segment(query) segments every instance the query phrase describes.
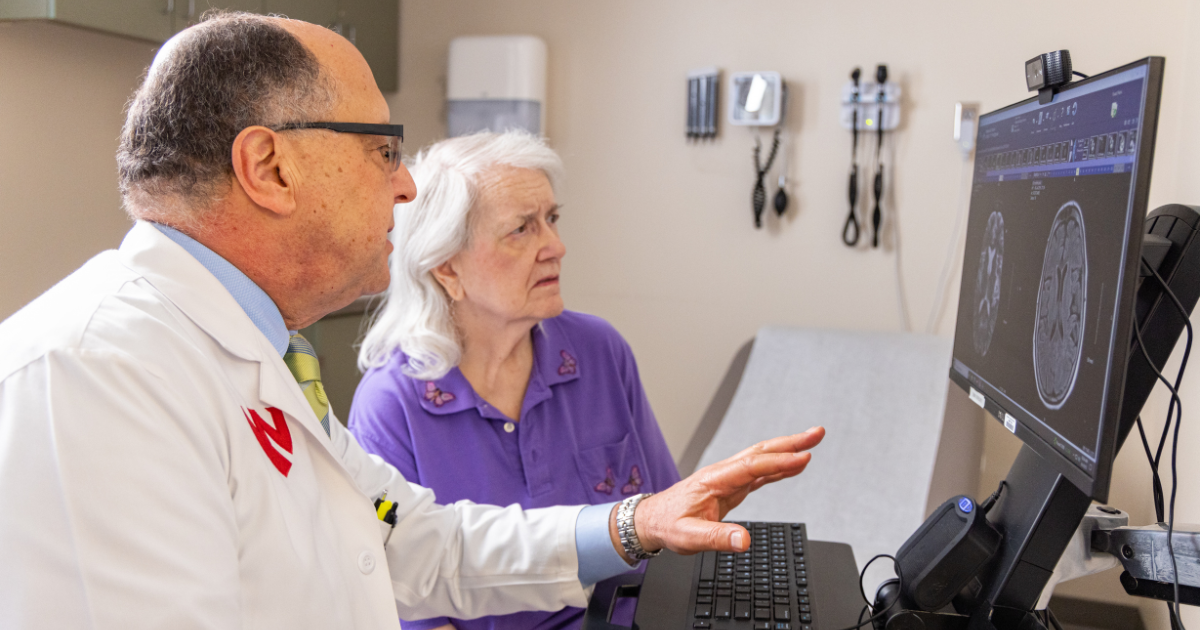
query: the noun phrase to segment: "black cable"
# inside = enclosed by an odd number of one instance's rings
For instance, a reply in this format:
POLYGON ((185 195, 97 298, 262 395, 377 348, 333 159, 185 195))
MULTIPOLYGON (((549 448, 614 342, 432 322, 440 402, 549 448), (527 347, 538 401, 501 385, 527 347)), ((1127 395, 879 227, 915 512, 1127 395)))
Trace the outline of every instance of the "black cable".
MULTIPOLYGON (((1180 370, 1175 383, 1175 389, 1178 390, 1181 385, 1183 372, 1186 368, 1190 355, 1192 342, 1192 329, 1190 318, 1182 304, 1170 289, 1168 285, 1153 267, 1143 258, 1143 262, 1152 273, 1155 278, 1168 294, 1183 317, 1188 333, 1184 354, 1181 360, 1180 370)), ((1153 464, 1153 468, 1156 472, 1161 462, 1161 456, 1169 433, 1171 416, 1174 409, 1175 400, 1173 398, 1168 410, 1168 419, 1158 445, 1153 464)))
POLYGON ((1148 442, 1140 415, 1136 419, 1136 423, 1152 474, 1152 488, 1157 522, 1165 522, 1164 505, 1164 498, 1160 475, 1148 442))
POLYGON ((849 181, 849 212, 843 228, 842 237, 844 244, 851 247, 857 245, 861 231, 856 212, 858 195, 858 171, 857 156, 858 134, 859 88, 860 83, 861 69, 856 66, 850 75, 854 85, 852 96, 852 140, 851 171, 849 181))
POLYGON ((1089 76, 1080 72, 1076 71, 1072 71, 1073 75, 1081 77, 1081 78, 1085 79, 1089 78, 1089 76))
POLYGON ((1063 630, 1063 628, 1048 607, 1045 611, 1046 616, 1048 620, 1055 630, 1063 630))
MULTIPOLYGON (((1178 440, 1182 416, 1182 406, 1177 389, 1182 379, 1190 353, 1193 336, 1190 314, 1168 284, 1153 266, 1143 259, 1142 261, 1177 308, 1185 324, 1187 335, 1184 354, 1176 381, 1177 386, 1173 387, 1154 363, 1146 348, 1141 334, 1140 325, 1135 321, 1134 332, 1143 356, 1160 381, 1167 387, 1171 394, 1171 404, 1168 411, 1167 424, 1164 430, 1164 439, 1171 428, 1170 423, 1173 409, 1175 420, 1171 456, 1172 490, 1169 504, 1168 523, 1168 550, 1172 560, 1174 601, 1168 605, 1173 625, 1182 630, 1186 630, 1178 613, 1179 607, 1179 579, 1176 559, 1173 544, 1173 535, 1175 515, 1175 505, 1178 485, 1177 460, 1178 440)), ((1155 459, 1154 468, 1158 463, 1158 458, 1155 459)), ((1161 457, 1161 442, 1159 453, 1161 457)))
POLYGON ((762 228, 762 216, 766 201, 765 182, 765 175, 770 170, 777 155, 781 141, 779 128, 775 128, 774 140, 765 166, 760 163, 761 142, 756 138, 756 144, 753 152, 756 172, 756 181, 752 196, 753 209, 756 228, 762 228))
POLYGON ((877 120, 877 139, 876 154, 877 170, 874 180, 874 205, 872 213, 872 248, 879 248, 882 217, 881 201, 884 189, 884 167, 881 156, 884 139, 884 104, 886 100, 885 86, 888 74, 887 65, 881 64, 877 66, 876 77, 878 85, 877 100, 878 105, 877 120))
POLYGON ((881 558, 887 558, 893 561, 894 568, 898 582, 896 598, 884 609, 873 614, 864 621, 862 619, 862 612, 860 612, 858 624, 840 630, 856 630, 867 624, 875 621, 887 612, 899 602, 901 589, 903 582, 903 576, 897 560, 894 556, 887 554, 877 554, 866 563, 860 573, 859 586, 861 596, 866 605, 863 610, 870 610, 871 602, 867 598, 861 582, 865 577, 865 573, 873 562, 881 558))
POLYGON ((1007 482, 1005 480, 1001 480, 996 491, 981 503, 979 507, 983 514, 986 515, 992 508, 1001 495, 1003 491, 1007 486, 1007 482))

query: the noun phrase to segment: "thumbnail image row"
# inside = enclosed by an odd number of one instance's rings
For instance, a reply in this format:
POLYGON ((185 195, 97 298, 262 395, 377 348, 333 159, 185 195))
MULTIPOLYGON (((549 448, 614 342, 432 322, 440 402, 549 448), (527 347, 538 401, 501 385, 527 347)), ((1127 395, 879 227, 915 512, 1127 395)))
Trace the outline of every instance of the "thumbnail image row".
POLYGON ((990 171, 1091 160, 1135 154, 1137 142, 1137 129, 1096 135, 1088 138, 1066 141, 990 155, 983 158, 985 170, 990 171))

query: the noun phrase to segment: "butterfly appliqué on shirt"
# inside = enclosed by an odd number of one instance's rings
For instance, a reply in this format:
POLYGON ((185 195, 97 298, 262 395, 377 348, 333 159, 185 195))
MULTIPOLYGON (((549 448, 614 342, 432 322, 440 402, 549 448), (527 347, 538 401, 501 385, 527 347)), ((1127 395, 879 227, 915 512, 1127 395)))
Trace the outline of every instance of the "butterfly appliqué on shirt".
POLYGON ((628 483, 623 486, 621 492, 624 495, 631 495, 637 493, 643 483, 638 466, 632 466, 628 483))
POLYGON ((425 398, 433 402, 438 407, 442 407, 445 403, 455 400, 455 395, 449 392, 444 392, 438 388, 434 382, 426 382, 425 398))
MULTIPOLYGON (((638 492, 643 483, 639 468, 636 464, 631 469, 628 483, 622 486, 621 490, 621 494, 626 495, 631 495, 638 492)), ((605 479, 594 486, 595 491, 611 495, 616 486, 615 476, 611 467, 607 467, 605 479)))
POLYGON ((559 375, 575 374, 577 369, 576 366, 576 359, 565 350, 560 351, 563 362, 558 369, 559 375))
POLYGON ((606 478, 601 482, 597 484, 593 487, 597 491, 610 496, 616 484, 613 471, 611 467, 607 467, 606 470, 606 478))

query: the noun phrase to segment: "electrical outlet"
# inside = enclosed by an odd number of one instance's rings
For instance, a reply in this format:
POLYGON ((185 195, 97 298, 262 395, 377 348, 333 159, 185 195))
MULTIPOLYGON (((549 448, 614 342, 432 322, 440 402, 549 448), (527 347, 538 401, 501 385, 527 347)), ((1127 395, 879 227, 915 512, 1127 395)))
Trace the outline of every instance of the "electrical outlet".
POLYGON ((957 102, 955 106, 955 112, 954 139, 965 155, 969 155, 974 151, 977 130, 977 126, 980 108, 978 103, 957 102))

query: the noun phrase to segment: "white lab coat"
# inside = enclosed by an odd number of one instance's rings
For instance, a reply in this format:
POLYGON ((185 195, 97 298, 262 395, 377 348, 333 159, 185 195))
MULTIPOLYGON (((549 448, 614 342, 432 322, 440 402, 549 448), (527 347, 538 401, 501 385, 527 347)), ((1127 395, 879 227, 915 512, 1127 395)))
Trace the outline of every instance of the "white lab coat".
POLYGON ((140 629, 235 628, 396 629, 398 613, 413 618, 447 615, 459 618, 586 605, 586 593, 578 581, 574 529, 578 506, 525 511, 472 504, 435 505, 432 491, 407 483, 394 468, 365 453, 336 420, 329 439, 279 356, 222 285, 198 261, 148 223, 134 226, 119 250, 102 253, 0 326, 0 628, 140 629), (376 517, 372 501, 386 490, 401 518, 384 549, 385 526, 376 517), (275 425, 271 407, 284 419, 275 425))

